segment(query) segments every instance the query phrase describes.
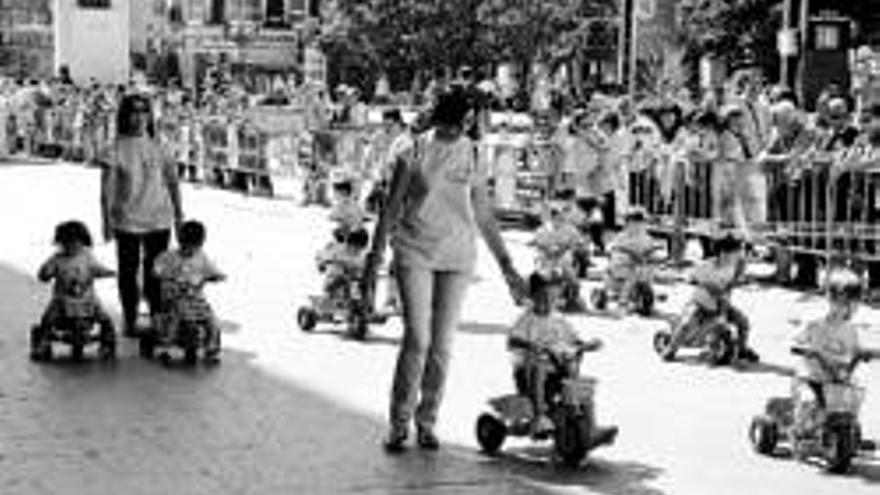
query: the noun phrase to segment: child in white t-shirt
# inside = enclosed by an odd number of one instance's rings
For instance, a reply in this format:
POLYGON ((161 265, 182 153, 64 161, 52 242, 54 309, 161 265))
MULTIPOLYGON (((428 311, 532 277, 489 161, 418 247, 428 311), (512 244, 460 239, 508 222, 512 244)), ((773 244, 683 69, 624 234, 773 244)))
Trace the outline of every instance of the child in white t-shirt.
POLYGON ((533 428, 538 432, 551 430, 554 425, 547 415, 548 409, 545 385, 549 374, 558 372, 561 367, 565 373, 576 373, 573 367, 575 357, 581 349, 594 350, 602 344, 597 340, 584 342, 577 334, 570 322, 556 312, 556 304, 562 281, 557 277, 550 277, 535 272, 529 279, 529 293, 531 304, 510 329, 508 340, 508 347, 517 359, 514 368, 514 381, 529 383, 536 414, 533 428))
POLYGON ((855 273, 845 268, 835 268, 828 273, 827 283, 829 302, 829 312, 823 317, 809 323, 804 331, 796 337, 792 351, 800 357, 797 368, 797 379, 807 384, 813 395, 813 400, 801 400, 795 417, 802 428, 808 429, 816 417, 815 413, 824 410, 826 403, 824 388, 826 384, 837 381, 841 377, 850 372, 858 359, 870 359, 876 357, 877 353, 864 350, 860 345, 857 327, 851 320, 856 311, 862 288, 862 282, 855 273))
POLYGON ((111 277, 116 273, 102 264, 95 257, 91 251, 92 239, 86 226, 81 221, 69 221, 60 224, 55 228, 54 243, 60 248, 39 268, 38 279, 43 282, 53 282, 52 298, 42 316, 38 332, 33 341, 35 355, 40 354, 46 344, 45 338, 52 328, 63 325, 66 320, 81 318, 91 319, 99 324, 102 343, 109 344, 115 340, 115 332, 113 322, 102 306, 94 290, 93 284, 96 278, 111 277))
POLYGON ((160 280, 162 307, 159 317, 164 340, 175 341, 180 324, 184 322, 203 326, 206 330, 205 341, 205 356, 207 361, 215 361, 220 355, 220 330, 213 311, 203 293, 205 283, 225 281, 226 277, 207 256, 203 250, 206 235, 204 225, 197 221, 187 221, 181 225, 179 237, 179 248, 167 251, 158 257, 154 266, 154 274, 160 280))
POLYGON ((639 207, 626 214, 624 228, 613 240, 609 248, 610 254, 609 266, 606 275, 606 289, 613 294, 628 294, 630 287, 635 281, 636 272, 637 268, 649 262, 650 256, 661 247, 650 235, 645 211, 639 207))

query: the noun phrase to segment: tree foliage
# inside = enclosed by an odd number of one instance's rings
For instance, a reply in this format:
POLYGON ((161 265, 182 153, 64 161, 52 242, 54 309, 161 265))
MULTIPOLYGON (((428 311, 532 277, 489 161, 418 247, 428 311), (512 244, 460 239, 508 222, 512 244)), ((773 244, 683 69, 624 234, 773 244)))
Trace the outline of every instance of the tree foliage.
POLYGON ((608 29, 598 31, 593 24, 597 17, 611 17, 615 11, 617 0, 327 0, 322 7, 322 26, 318 41, 331 58, 352 70, 382 72, 390 75, 393 86, 401 87, 401 81, 408 81, 416 69, 428 71, 465 65, 477 67, 511 61, 522 63, 540 60, 553 64, 573 57, 579 48, 598 36, 613 35, 608 29))
POLYGON ((693 60, 705 55, 716 56, 730 65, 751 62, 769 69, 776 66, 776 33, 781 25, 782 9, 780 0, 681 0, 678 12, 678 23, 681 39, 687 50, 689 58, 693 60))

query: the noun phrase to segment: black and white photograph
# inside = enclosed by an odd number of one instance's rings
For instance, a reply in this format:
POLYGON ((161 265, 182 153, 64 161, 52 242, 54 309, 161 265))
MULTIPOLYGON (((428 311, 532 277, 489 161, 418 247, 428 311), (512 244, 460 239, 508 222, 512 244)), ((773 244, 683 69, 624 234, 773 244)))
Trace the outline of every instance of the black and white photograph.
POLYGON ((0 0, 0 495, 877 495, 880 484, 880 0, 0 0))

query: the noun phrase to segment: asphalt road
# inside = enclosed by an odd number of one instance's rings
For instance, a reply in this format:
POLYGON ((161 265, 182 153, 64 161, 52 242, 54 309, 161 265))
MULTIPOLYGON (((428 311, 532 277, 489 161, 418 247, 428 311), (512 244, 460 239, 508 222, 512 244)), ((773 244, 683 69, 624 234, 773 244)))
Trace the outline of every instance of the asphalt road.
MULTIPOLYGON (((788 345, 800 322, 820 315, 825 308, 822 299, 777 289, 747 287, 735 297, 753 320, 755 344, 766 362, 748 370, 715 369, 693 362, 663 364, 651 351, 651 334, 665 324, 659 320, 583 315, 571 319, 586 336, 601 336, 607 346, 586 360, 583 372, 599 378, 599 420, 621 426, 617 444, 597 451, 576 471, 554 465, 549 446, 511 440, 500 457, 489 458, 479 454, 473 434, 474 420, 489 397, 511 390, 510 367, 504 347, 505 331, 518 312, 507 297, 501 278, 485 251, 464 311, 439 431, 444 447, 435 454, 414 449, 401 456, 388 456, 380 450, 390 379, 401 328, 397 319, 373 329, 367 343, 351 342, 330 326, 305 335, 295 327, 295 310, 321 286, 312 258, 330 235, 325 210, 298 207, 291 201, 250 198, 228 192, 189 186, 184 191, 186 213, 208 224, 207 250, 231 278, 207 291, 225 330, 223 362, 218 368, 168 369, 138 358, 133 341, 123 341, 119 361, 112 366, 94 362, 35 364, 27 359, 27 329, 38 318, 48 297, 48 288, 35 280, 35 270, 51 251, 52 229, 57 222, 78 217, 99 234, 97 171, 79 166, 0 164, 0 415, 0 494, 280 494, 387 493, 474 494, 563 493, 634 494, 875 494, 880 486, 880 458, 860 460, 851 476, 829 477, 813 466, 755 455, 745 437, 749 421, 769 396, 788 392, 788 345)), ((869 393, 863 409, 863 428, 869 436, 880 437, 880 374, 876 364, 865 366, 859 374, 869 393)), ((674 313, 687 297, 687 287, 667 285, 658 288, 669 295, 661 310, 674 313)), ((532 262, 521 233, 508 234, 519 268, 526 271, 532 262)), ((107 309, 118 319, 114 282, 100 281, 98 289, 107 309)), ((95 254, 111 266, 114 262, 113 246, 99 243, 95 254)), ((880 331, 866 329, 864 342, 880 347, 880 331)), ((876 311, 862 310, 859 320, 879 323, 876 311)))

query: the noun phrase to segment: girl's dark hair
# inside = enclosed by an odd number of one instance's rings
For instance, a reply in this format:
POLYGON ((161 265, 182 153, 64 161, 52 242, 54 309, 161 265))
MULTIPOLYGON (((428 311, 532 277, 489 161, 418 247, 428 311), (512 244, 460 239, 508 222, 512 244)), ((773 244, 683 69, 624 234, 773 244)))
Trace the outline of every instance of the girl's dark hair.
POLYGON ((147 126, 147 134, 151 137, 155 137, 155 124, 151 104, 148 98, 142 95, 132 94, 122 96, 117 113, 117 131, 119 136, 124 137, 132 137, 136 135, 137 130, 132 118, 133 114, 139 111, 144 111, 149 113, 149 118, 147 126))
POLYGON ((737 236, 731 233, 727 233, 715 240, 715 251, 718 253, 730 253, 738 250, 743 246, 743 241, 737 236))
POLYGON ((538 272, 534 272, 529 276, 528 283, 529 296, 533 297, 540 293, 549 287, 557 286, 561 284, 561 280, 557 277, 548 277, 538 272))
POLYGON ((464 89, 458 86, 452 86, 451 88, 439 94, 432 113, 432 122, 436 125, 448 125, 452 126, 461 125, 468 113, 473 107, 472 101, 464 89))
POLYGON ((63 246, 67 246, 74 242, 78 242, 87 247, 92 247, 93 244, 91 235, 87 227, 82 221, 72 220, 57 225, 55 229, 54 239, 54 243, 63 246))
POLYGON ((335 182, 332 187, 335 192, 339 194, 343 194, 348 195, 352 194, 354 188, 352 183, 350 179, 346 179, 335 182))
POLYGON ((364 229, 357 229, 349 234, 347 242, 350 246, 357 248, 366 248, 369 243, 369 236, 368 232, 364 229))
POLYGON ((206 230, 204 226, 201 222, 194 220, 190 220, 183 223, 180 228, 179 239, 178 239, 181 246, 200 247, 204 244, 206 236, 206 230))

